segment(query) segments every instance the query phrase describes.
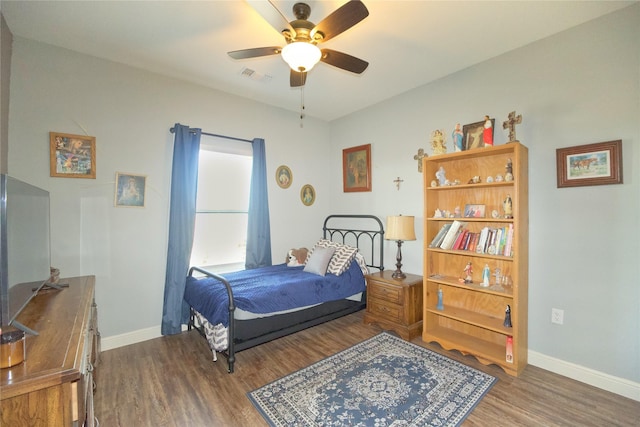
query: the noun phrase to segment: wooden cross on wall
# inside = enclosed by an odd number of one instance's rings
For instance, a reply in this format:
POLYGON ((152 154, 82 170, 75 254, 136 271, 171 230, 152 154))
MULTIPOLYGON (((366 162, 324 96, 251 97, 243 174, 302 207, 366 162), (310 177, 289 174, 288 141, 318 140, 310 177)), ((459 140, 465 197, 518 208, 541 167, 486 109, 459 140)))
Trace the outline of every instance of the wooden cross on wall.
POLYGON ((393 181, 396 185, 398 190, 400 189, 400 185, 403 180, 398 177, 397 178, 397 179, 393 181))
POLYGON ((415 155, 414 156, 414 160, 417 160, 418 162, 418 172, 420 172, 421 173, 423 169, 423 163, 422 161, 424 157, 428 157, 427 156, 424 152, 424 149, 421 148, 417 151, 419 152, 415 155))
POLYGON ((509 129, 509 142, 517 142, 516 137, 515 124, 522 124, 522 115, 518 115, 516 118, 515 111, 513 111, 508 114, 508 120, 503 123, 503 129, 509 129))

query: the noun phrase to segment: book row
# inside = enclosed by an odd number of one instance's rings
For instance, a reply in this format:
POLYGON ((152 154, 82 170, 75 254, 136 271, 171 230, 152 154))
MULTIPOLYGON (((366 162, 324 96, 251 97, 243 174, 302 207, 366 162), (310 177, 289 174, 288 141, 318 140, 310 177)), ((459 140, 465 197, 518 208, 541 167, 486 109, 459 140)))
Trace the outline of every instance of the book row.
POLYGON ((428 246, 431 248, 438 248, 446 250, 457 250, 470 251, 482 254, 499 255, 510 257, 513 255, 513 243, 514 231, 513 224, 503 227, 493 228, 486 226, 479 232, 473 232, 465 228, 466 223, 456 220, 451 223, 444 224, 428 246))

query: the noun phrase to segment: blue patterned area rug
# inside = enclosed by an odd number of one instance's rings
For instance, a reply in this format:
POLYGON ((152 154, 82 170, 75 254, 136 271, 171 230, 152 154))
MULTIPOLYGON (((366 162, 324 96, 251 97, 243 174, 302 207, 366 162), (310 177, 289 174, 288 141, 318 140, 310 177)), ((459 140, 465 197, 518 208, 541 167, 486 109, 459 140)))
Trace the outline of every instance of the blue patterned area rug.
POLYGON ((248 397, 271 426, 459 426, 498 379, 492 376, 390 334, 384 332, 368 340, 248 393, 248 397))

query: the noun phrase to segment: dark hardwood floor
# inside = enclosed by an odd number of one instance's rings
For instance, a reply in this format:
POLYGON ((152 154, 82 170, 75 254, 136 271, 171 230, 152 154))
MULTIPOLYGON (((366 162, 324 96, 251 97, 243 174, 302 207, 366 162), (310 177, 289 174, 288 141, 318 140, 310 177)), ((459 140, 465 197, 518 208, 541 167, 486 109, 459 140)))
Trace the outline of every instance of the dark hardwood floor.
MULTIPOLYGON (((311 364, 379 333, 379 327, 363 325, 361 312, 238 353, 235 374, 227 374, 225 358, 221 357, 214 363, 206 341, 194 331, 156 339, 103 352, 96 373, 95 411, 101 427, 160 426, 264 426, 268 425, 246 396, 247 392, 311 364)), ((423 343, 418 336, 413 342, 496 376, 499 380, 464 422, 462 426, 640 426, 640 403, 529 365, 518 379, 511 377, 495 366, 482 366, 472 357, 444 350, 437 345, 423 343)))

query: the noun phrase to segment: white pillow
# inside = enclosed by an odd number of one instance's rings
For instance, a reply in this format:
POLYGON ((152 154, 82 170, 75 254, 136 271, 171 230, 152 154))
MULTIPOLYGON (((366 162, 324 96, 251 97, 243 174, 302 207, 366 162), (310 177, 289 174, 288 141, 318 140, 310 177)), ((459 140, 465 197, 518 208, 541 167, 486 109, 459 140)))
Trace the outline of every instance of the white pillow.
POLYGON ((336 249, 335 247, 316 247, 313 251, 308 260, 305 266, 304 271, 323 276, 326 274, 328 265, 332 258, 336 249))

